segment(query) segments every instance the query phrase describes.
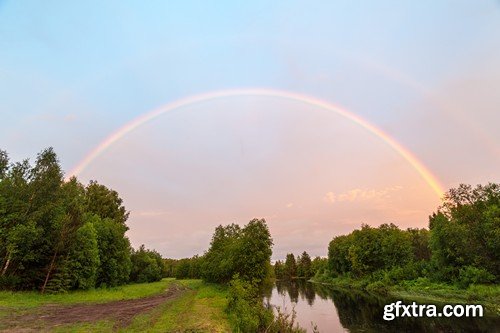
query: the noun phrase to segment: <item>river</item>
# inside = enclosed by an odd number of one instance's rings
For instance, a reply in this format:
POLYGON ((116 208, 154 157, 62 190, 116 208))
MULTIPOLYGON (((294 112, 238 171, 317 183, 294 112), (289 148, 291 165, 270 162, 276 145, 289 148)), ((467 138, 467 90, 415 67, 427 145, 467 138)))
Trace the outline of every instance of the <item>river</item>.
MULTIPOLYGON (((500 317, 493 315, 487 315, 481 318, 413 318, 405 317, 387 321, 383 320, 384 305, 397 301, 394 299, 382 297, 363 292, 341 290, 300 280, 295 280, 290 282, 278 281, 272 285, 267 286, 264 291, 264 300, 265 304, 279 307, 289 313, 294 309, 296 313, 296 320, 302 328, 306 328, 308 332, 313 332, 311 321, 315 324, 320 332, 454 332, 500 332, 500 317)), ((405 301, 409 305, 412 301, 405 301)))

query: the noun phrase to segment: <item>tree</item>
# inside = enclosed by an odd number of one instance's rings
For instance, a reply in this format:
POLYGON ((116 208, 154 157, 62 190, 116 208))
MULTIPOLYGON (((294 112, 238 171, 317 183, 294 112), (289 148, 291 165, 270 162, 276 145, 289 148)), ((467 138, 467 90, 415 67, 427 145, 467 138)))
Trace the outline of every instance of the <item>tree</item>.
POLYGON ((408 228, 407 231, 409 234, 411 240, 413 251, 414 261, 426 261, 430 260, 431 256, 431 251, 429 243, 430 235, 429 230, 425 229, 408 228))
POLYGON ((97 276, 97 286, 106 286, 110 287, 128 283, 131 267, 130 251, 131 252, 129 240, 125 237, 126 227, 122 224, 117 223, 113 220, 108 218, 101 219, 95 215, 96 220, 94 224, 97 234, 97 240, 99 251, 100 264, 97 276))
POLYGON ((311 267, 312 262, 310 257, 308 253, 304 251, 301 256, 298 257, 297 264, 297 268, 298 276, 301 277, 308 279, 312 276, 311 267))
POLYGON ((333 276, 343 275, 352 270, 351 263, 349 255, 349 249, 353 242, 352 239, 354 237, 351 234, 347 235, 336 236, 329 244, 328 251, 328 267, 333 276))
POLYGON ((91 215, 86 217, 86 222, 77 230, 76 237, 69 252, 68 260, 67 264, 71 282, 70 289, 90 289, 95 287, 97 278, 97 274, 100 264, 98 243, 97 240, 97 234, 93 222, 96 218, 91 215))
POLYGON ((285 268, 283 262, 282 262, 279 260, 275 262, 274 266, 274 270, 276 279, 283 279, 285 276, 285 268))
POLYGON ((273 241, 266 223, 264 219, 253 219, 242 229, 242 236, 239 244, 237 260, 236 261, 240 278, 249 281, 254 281, 261 282, 269 275, 269 263, 271 258, 273 241))
POLYGON ((106 186, 99 184, 95 181, 90 181, 89 185, 86 188, 86 211, 94 214, 103 219, 107 218, 125 226, 125 222, 128 220, 129 214, 123 205, 123 200, 121 199, 116 191, 107 188, 106 186))
POLYGON ((239 253, 238 250, 239 245, 238 243, 241 237, 241 228, 235 224, 231 224, 226 226, 219 225, 215 230, 208 250, 204 256, 202 272, 203 277, 206 281, 223 283, 228 282, 236 272, 236 258, 239 253))
MULTIPOLYGON (((0 288, 17 289, 28 289, 44 291, 64 291, 70 289, 87 289, 96 286, 113 286, 128 282, 131 266, 130 256, 131 248, 125 233, 128 229, 125 223, 129 216, 117 192, 93 181, 85 188, 74 176, 68 181, 63 181, 63 174, 56 155, 51 147, 39 153, 33 166, 26 160, 15 163, 10 163, 6 152, 0 150, 0 288)), ((160 254, 149 250, 148 255, 155 269, 155 279, 163 272, 164 266, 160 254)))
POLYGON ((311 267, 311 276, 315 276, 318 274, 322 274, 328 267, 328 259, 326 258, 322 258, 318 256, 317 256, 312 260, 311 267))
POLYGON ((137 251, 132 250, 131 259, 131 265, 130 281, 139 283, 159 281, 162 277, 162 268, 163 262, 159 253, 145 249, 145 245, 141 245, 137 251))
POLYGON ((202 262, 202 270, 203 278, 208 281, 221 283, 229 282, 234 274, 239 274, 240 278, 249 281, 262 281, 269 273, 269 263, 272 252, 272 240, 266 223, 264 219, 255 219, 251 221, 242 229, 237 225, 233 224, 224 227, 219 225, 215 231, 209 249, 204 256, 202 262))
POLYGON ((129 215, 125 208, 122 204, 123 202, 116 191, 110 189, 92 180, 85 190, 85 208, 88 213, 93 214, 96 218, 94 225, 97 233, 97 237, 99 252, 99 256, 101 264, 98 271, 97 280, 97 286, 114 286, 123 284, 128 282, 131 268, 131 261, 130 257, 131 251, 130 243, 125 233, 128 229, 125 223, 129 215))
POLYGON ((500 184, 489 183, 485 186, 481 185, 474 187, 462 184, 457 188, 451 189, 445 194, 442 206, 430 217, 429 226, 431 232, 430 241, 432 252, 432 259, 437 267, 442 267, 441 279, 449 281, 459 278, 461 268, 471 267, 468 271, 474 271, 473 267, 494 275, 497 282, 500 275, 500 184))
POLYGON ((295 257, 293 254, 294 253, 290 253, 286 255, 285 266, 285 277, 289 279, 290 279, 297 276, 297 267, 295 257))
POLYGON ((412 260, 413 256, 413 250, 411 240, 408 233, 401 230, 393 224, 382 224, 379 228, 374 228, 364 224, 360 230, 355 230, 349 235, 336 237, 330 242, 328 256, 329 268, 334 276, 343 275, 347 273, 351 273, 358 278, 375 272, 381 270, 404 266, 412 260))
MULTIPOLYGON (((50 232, 51 238, 53 239, 52 250, 52 254, 41 290, 42 294, 53 275, 53 273, 59 271, 59 275, 65 275, 65 267, 62 267, 67 264, 68 250, 77 240, 77 232, 83 224, 83 216, 84 188, 74 177, 67 182, 61 184, 59 189, 60 193, 60 201, 57 207, 60 211, 59 218, 53 221, 50 232)), ((56 289, 53 282, 51 288, 54 290, 66 290, 66 284, 61 281, 56 289)))

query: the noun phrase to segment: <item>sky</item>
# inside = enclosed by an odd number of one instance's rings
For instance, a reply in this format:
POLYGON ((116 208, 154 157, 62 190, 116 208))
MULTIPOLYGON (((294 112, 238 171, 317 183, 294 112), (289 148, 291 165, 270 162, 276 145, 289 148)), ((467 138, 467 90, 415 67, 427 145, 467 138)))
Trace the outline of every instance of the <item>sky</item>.
POLYGON ((201 254, 208 248, 214 228, 220 224, 244 224, 254 218, 266 218, 274 241, 273 259, 284 258, 288 252, 325 256, 330 239, 366 224, 394 223, 402 228, 428 226, 428 216, 438 208, 441 199, 408 156, 425 169, 445 191, 462 183, 474 185, 500 181, 500 2, 491 0, 471 1, 428 1, 105 1, 0 1, 0 148, 8 152, 12 162, 34 157, 44 148, 53 146, 67 175, 85 164, 76 174, 84 184, 93 179, 118 191, 130 213, 128 237, 134 247, 144 244, 167 257, 178 258, 201 254), (145 122, 153 110, 167 110, 145 122), (218 98, 203 98, 215 92, 222 92, 218 98), (234 91, 250 91, 265 93, 238 94, 234 91), (89 153, 104 148, 90 160, 89 153))

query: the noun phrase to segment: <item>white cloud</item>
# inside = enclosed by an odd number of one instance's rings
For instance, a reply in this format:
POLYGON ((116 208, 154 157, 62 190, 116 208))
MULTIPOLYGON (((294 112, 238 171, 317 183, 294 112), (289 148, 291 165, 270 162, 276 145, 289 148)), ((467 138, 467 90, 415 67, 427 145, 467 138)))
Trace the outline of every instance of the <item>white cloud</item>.
POLYGON ((363 201, 377 199, 385 198, 389 197, 391 192, 402 190, 402 186, 393 186, 378 190, 374 189, 363 189, 357 188, 350 190, 346 192, 337 194, 331 191, 326 193, 323 199, 325 201, 332 204, 336 202, 346 202, 363 201))

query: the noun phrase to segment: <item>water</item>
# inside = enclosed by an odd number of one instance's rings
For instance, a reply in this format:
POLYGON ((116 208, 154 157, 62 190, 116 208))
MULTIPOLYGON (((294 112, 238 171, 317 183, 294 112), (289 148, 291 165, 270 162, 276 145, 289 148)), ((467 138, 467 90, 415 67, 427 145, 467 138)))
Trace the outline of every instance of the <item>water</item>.
MULTIPOLYGON (((278 281, 273 285, 269 285, 264 291, 264 303, 279 307, 290 313, 293 307, 296 312, 296 320, 300 326, 312 332, 312 321, 321 332, 466 332, 500 332, 500 317, 493 315, 487 315, 481 318, 396 318, 391 321, 383 321, 383 313, 384 305, 392 303, 395 299, 381 297, 362 292, 340 290, 321 285, 299 280, 288 282, 278 281)), ((412 301, 405 301, 406 305, 412 301)))

